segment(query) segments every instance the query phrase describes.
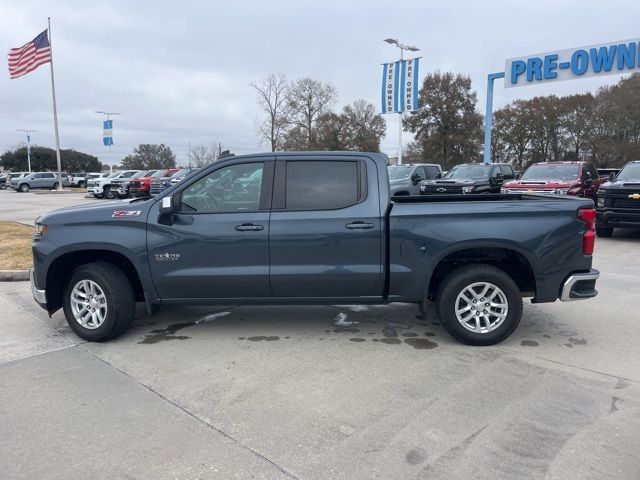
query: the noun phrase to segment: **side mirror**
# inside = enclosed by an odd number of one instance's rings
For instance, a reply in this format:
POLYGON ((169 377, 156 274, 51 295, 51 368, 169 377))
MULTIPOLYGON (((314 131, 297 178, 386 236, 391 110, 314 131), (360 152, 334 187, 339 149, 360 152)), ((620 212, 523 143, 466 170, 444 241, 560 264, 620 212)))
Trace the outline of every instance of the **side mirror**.
POLYGON ((616 176, 615 172, 610 172, 608 177, 610 182, 615 182, 616 178, 616 176))
POLYGON ((437 173, 435 179, 441 179, 442 177, 442 173, 437 173))
POLYGON ((411 180, 414 185, 415 185, 421 180, 420 176, 416 173, 415 173, 411 176, 411 180))
POLYGON ((175 212, 175 208, 173 198, 173 196, 166 196, 168 197, 163 197, 161 202, 160 209, 160 214, 163 215, 170 215, 174 213, 175 212))
POLYGON ((500 172, 498 172, 494 177, 494 183, 498 185, 504 183, 504 175, 500 172))
POLYGON ((585 187, 590 187, 592 183, 592 177, 591 172, 587 171, 585 174, 583 182, 585 187))
POLYGON ((515 179, 517 180, 521 180, 520 179, 522 175, 519 171, 518 173, 517 171, 515 179))

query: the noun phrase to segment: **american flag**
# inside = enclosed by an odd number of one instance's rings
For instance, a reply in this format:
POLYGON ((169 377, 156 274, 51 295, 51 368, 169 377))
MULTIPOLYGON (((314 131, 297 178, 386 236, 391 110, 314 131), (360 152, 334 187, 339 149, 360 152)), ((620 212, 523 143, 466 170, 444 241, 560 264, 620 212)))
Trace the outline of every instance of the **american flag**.
POLYGON ((8 55, 8 60, 10 79, 17 78, 34 70, 43 64, 51 62, 51 53, 50 44, 48 38, 48 30, 45 30, 28 43, 21 47, 11 49, 8 55))

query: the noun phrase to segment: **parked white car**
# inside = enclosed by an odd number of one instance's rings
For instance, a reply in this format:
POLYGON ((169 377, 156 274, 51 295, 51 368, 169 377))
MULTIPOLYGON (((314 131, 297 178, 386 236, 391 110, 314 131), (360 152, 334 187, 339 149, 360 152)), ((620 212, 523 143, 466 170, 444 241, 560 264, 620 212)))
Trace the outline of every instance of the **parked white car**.
POLYGON ((112 191, 112 181, 116 179, 125 178, 129 178, 135 174, 138 170, 124 170, 115 172, 105 177, 101 177, 87 180, 87 192, 92 194, 97 198, 104 198, 113 199, 116 195, 116 190, 112 191))

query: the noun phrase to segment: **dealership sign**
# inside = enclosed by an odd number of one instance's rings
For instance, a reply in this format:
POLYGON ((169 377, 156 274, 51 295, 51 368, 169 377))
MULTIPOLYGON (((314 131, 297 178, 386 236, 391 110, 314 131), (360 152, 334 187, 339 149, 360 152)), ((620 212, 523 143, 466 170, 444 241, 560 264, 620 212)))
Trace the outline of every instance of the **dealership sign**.
POLYGON ((516 58, 507 59, 505 67, 505 87, 515 87, 597 76, 629 73, 640 67, 640 39, 629 40, 568 49, 516 58))

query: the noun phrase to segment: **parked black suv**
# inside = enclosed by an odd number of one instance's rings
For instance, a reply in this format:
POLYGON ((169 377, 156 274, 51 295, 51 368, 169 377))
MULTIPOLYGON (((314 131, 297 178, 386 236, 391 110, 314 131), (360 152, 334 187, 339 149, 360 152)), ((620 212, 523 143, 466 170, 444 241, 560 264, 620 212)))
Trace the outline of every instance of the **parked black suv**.
POLYGON ((491 193, 500 193, 501 186, 506 181, 514 180, 517 177, 511 164, 497 163, 486 164, 482 163, 469 163, 456 165, 444 175, 442 179, 422 181, 420 191, 422 195, 445 194, 468 194, 491 193))
POLYGON ((610 173, 609 181, 601 185, 597 193, 596 212, 597 210, 596 232, 599 237, 611 237, 615 228, 640 228, 640 159, 627 163, 617 175, 610 173))

